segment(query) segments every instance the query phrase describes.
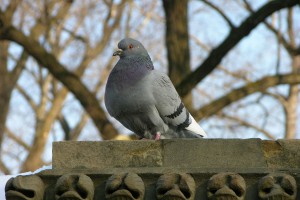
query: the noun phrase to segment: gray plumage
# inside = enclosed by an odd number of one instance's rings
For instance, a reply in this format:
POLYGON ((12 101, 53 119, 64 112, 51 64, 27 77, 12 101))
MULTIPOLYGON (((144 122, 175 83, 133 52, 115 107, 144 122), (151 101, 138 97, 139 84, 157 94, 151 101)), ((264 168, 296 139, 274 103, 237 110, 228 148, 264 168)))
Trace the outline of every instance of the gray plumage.
POLYGON ((105 104, 109 114, 121 122, 124 126, 132 131, 142 138, 154 139, 158 133, 161 138, 196 138, 206 136, 205 132, 200 127, 186 109, 172 83, 167 75, 154 69, 151 59, 146 50, 140 42, 130 38, 125 38, 118 43, 119 50, 113 54, 121 57, 111 72, 108 78, 105 94, 105 104))

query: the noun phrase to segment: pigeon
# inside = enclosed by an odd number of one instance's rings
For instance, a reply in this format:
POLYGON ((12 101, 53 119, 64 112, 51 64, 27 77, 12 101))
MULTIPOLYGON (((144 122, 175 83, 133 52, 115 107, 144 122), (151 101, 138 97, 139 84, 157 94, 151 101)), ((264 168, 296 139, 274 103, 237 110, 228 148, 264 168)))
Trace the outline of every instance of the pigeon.
POLYGON ((119 56, 120 58, 110 73, 107 82, 105 92, 105 105, 109 114, 120 122, 124 126, 135 133, 142 139, 152 139, 156 140, 160 139, 181 138, 200 138, 208 136, 191 115, 185 107, 174 86, 170 79, 166 74, 154 69, 152 61, 147 51, 139 41, 131 38, 124 38, 118 44, 118 50, 113 53, 113 56, 119 56))

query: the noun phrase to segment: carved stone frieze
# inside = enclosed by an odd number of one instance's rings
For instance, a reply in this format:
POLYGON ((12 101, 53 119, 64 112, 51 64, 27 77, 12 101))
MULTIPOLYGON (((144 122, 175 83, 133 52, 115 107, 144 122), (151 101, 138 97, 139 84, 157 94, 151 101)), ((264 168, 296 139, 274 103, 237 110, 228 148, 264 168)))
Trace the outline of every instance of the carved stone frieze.
POLYGON ((77 200, 93 200, 94 194, 94 185, 92 180, 87 176, 83 174, 68 174, 61 176, 57 181, 55 187, 55 199, 58 200, 70 200, 68 199, 77 200))
POLYGON ((115 174, 110 177, 107 181, 105 188, 105 195, 106 199, 113 200, 143 200, 144 198, 145 188, 144 183, 140 176, 134 173, 125 173, 121 174, 115 174))
POLYGON ((258 186, 258 194, 260 199, 263 200, 292 200, 296 199, 297 191, 297 187, 295 179, 291 175, 280 173, 276 173, 272 174, 269 174, 260 179, 258 186))
POLYGON ((245 198, 246 190, 246 184, 244 178, 238 174, 234 173, 226 172, 224 173, 219 173, 215 175, 214 175, 209 179, 207 187, 207 196, 209 200, 242 200, 245 198))
POLYGON ((9 179, 6 184, 5 188, 5 192, 6 200, 43 200, 44 191, 45 187, 43 182, 41 178, 39 176, 35 175, 30 175, 28 176, 18 176, 14 178, 9 179))
POLYGON ((159 178, 156 184, 156 196, 158 200, 190 200, 194 199, 195 193, 195 182, 192 176, 188 174, 182 173, 184 174, 169 173, 171 174, 165 174, 159 177, 159 178))

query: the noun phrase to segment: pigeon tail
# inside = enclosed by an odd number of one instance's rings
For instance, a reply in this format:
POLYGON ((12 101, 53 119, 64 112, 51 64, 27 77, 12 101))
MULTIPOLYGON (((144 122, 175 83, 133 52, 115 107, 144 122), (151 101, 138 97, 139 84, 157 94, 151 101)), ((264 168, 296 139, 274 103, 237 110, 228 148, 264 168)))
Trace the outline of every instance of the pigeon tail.
POLYGON ((201 136, 202 137, 207 137, 207 134, 205 132, 195 120, 189 113, 190 120, 191 118, 192 120, 192 121, 190 125, 185 128, 186 129, 192 132, 201 136))

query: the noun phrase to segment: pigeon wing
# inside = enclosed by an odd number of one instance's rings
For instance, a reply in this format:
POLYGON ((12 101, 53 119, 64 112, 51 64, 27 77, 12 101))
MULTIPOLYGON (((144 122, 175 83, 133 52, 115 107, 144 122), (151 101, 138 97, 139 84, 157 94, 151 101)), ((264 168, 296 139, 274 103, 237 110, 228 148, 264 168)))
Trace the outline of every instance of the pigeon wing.
POLYGON ((182 101, 169 77, 165 74, 159 71, 153 70, 152 77, 152 90, 154 97, 156 101, 155 105, 161 117, 165 123, 174 127, 179 130, 185 129, 200 135, 206 137, 206 134, 190 114, 185 107, 182 101))

